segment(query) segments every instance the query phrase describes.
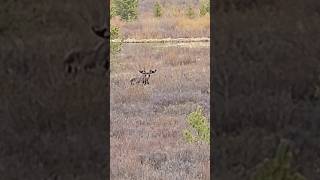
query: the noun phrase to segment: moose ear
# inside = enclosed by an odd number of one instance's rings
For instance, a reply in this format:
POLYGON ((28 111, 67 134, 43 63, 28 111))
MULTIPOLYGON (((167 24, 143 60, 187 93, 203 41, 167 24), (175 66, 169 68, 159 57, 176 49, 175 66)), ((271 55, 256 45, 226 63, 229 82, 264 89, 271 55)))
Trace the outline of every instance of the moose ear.
POLYGON ((156 70, 150 72, 154 73, 158 70, 155 69, 156 70))
POLYGON ((138 71, 143 74, 144 74, 144 71, 142 70, 138 71))

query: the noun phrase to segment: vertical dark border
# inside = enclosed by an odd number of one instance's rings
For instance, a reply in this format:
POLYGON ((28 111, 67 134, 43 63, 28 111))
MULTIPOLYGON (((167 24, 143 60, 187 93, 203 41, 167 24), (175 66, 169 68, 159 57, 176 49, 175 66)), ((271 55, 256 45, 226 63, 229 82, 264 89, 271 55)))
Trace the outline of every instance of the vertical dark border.
POLYGON ((215 54, 214 52, 216 51, 215 44, 215 38, 213 38, 217 35, 215 34, 216 30, 216 20, 215 22, 216 16, 216 0, 212 0, 211 2, 210 0, 210 174, 210 179, 213 179, 214 165, 214 144, 214 123, 216 120, 215 116, 215 112, 214 97, 214 85, 213 78, 216 66, 215 65, 215 54))
MULTIPOLYGON (((106 137, 107 143, 106 141, 107 146, 106 151, 106 159, 107 163, 106 167, 107 175, 106 179, 110 179, 110 137, 110 121, 111 123, 110 116, 110 40, 109 37, 106 41, 107 45, 107 51, 106 49, 107 55, 107 67, 109 67, 107 73, 106 79, 107 83, 106 91, 107 95, 106 104, 106 114, 107 112, 106 118, 107 116, 106 122, 107 120, 106 127, 106 137)), ((110 0, 107 0, 106 3, 106 7, 105 11, 106 17, 105 21, 107 32, 110 32, 110 0)))

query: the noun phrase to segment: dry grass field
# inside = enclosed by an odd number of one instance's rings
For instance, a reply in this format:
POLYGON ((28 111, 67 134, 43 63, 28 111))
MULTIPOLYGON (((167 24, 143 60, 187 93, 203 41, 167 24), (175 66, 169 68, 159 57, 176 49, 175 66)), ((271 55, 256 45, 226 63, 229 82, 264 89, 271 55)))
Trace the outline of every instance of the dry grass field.
POLYGON ((152 13, 145 13, 140 16, 144 17, 137 20, 138 21, 130 22, 124 22, 120 20, 120 19, 116 17, 111 20, 111 24, 120 27, 122 34, 124 38, 135 38, 139 39, 144 38, 165 38, 169 37, 173 38, 178 37, 209 37, 210 33, 210 16, 208 15, 191 19, 185 16, 181 10, 180 14, 174 15, 168 14, 170 15, 164 15, 164 17, 158 18, 153 17, 152 13))
POLYGON ((118 17, 113 17, 110 21, 110 25, 119 27, 121 32, 122 37, 126 39, 129 38, 141 39, 152 38, 175 38, 182 37, 187 38, 206 37, 210 37, 210 16, 211 15, 207 14, 201 17, 199 7, 200 9, 200 1, 196 0, 180 0, 174 1, 160 0, 162 1, 154 0, 140 0, 138 7, 138 17, 136 20, 129 22, 123 21, 118 17), (161 5, 161 10, 162 14, 161 17, 155 17, 153 10, 156 2, 159 2, 161 5), (193 18, 188 17, 187 11, 190 6, 194 14, 193 18))
POLYGON ((195 110, 198 105, 202 106, 204 110, 205 116, 209 118, 209 90, 210 84, 209 65, 210 61, 209 56, 209 42, 206 46, 177 46, 162 44, 125 44, 122 51, 117 57, 113 57, 111 61, 111 136, 111 179, 193 179, 210 179, 209 145, 203 143, 188 144, 183 137, 182 132, 186 125, 186 116, 191 112, 195 110), (148 69, 157 69, 156 73, 151 75, 149 80, 150 84, 146 86, 140 84, 130 85, 130 79, 140 73, 137 71, 143 68, 148 69))
MULTIPOLYGON (((189 42, 187 43, 125 43, 121 51, 118 55, 111 57, 111 71, 110 78, 111 92, 110 96, 111 100, 110 120, 111 130, 110 134, 111 148, 111 179, 147 180, 151 179, 158 180, 179 179, 183 180, 210 179, 210 150, 209 145, 201 142, 189 144, 183 136, 183 130, 188 127, 186 119, 188 114, 196 110, 199 105, 203 108, 205 116, 209 119, 210 75, 209 42, 189 42), (130 79, 140 75, 139 70, 157 70, 149 79, 149 84, 145 86, 141 84, 131 85, 130 79)), ((185 15, 187 4, 160 1, 164 14, 160 17, 155 17, 152 11, 155 1, 141 1, 139 5, 138 18, 133 21, 126 22, 117 17, 111 18, 111 25, 119 28, 120 37, 124 39, 146 40, 158 40, 162 38, 201 38, 210 36, 210 15, 200 16, 198 11, 193 19, 185 15)), ((192 5, 195 11, 200 9, 195 1, 188 1, 188 5, 192 5)))

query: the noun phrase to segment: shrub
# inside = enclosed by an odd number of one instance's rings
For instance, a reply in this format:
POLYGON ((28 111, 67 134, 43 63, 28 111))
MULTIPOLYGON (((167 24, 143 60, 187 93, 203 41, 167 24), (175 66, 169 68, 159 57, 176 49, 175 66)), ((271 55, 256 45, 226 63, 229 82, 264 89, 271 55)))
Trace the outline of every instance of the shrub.
POLYGON ((111 26, 110 32, 111 38, 112 39, 118 39, 120 37, 120 33, 118 32, 120 32, 120 28, 116 26, 111 26))
POLYGON ((138 15, 138 0, 115 0, 114 3, 114 10, 116 15, 120 16, 122 20, 130 21, 135 20, 137 19, 138 15))
MULTIPOLYGON (((121 51, 122 43, 123 42, 112 42, 110 43, 111 51, 111 55, 114 55, 120 52, 121 51)), ((120 28, 116 26, 111 26, 110 31, 110 36, 111 38, 109 39, 113 40, 116 39, 120 39, 120 28)))
POLYGON ((162 7, 161 6, 157 1, 154 6, 154 16, 157 17, 161 17, 162 15, 162 7))
POLYGON ((114 3, 111 3, 110 12, 110 17, 112 18, 116 16, 117 16, 117 14, 116 7, 114 3))
POLYGON ((256 173, 253 178, 253 180, 270 180, 268 179, 277 180, 305 180, 305 179, 302 175, 298 173, 293 171, 291 168, 291 164, 292 154, 289 150, 289 147, 284 141, 279 144, 275 157, 273 159, 264 161, 263 163, 258 165, 259 166, 256 173))
POLYGON ((200 16, 203 16, 207 14, 208 13, 210 13, 210 1, 206 0, 202 0, 204 1, 201 1, 200 10, 200 16))
POLYGON ((210 142, 210 129, 209 124, 207 119, 203 114, 202 110, 199 106, 194 112, 190 113, 187 117, 187 123, 193 128, 185 129, 183 132, 184 138, 190 143, 196 142, 201 140, 209 144, 210 142), (195 130, 195 135, 191 132, 194 132, 195 130))
POLYGON ((187 9, 186 14, 186 16, 192 19, 193 18, 195 18, 195 13, 192 7, 190 5, 187 9))

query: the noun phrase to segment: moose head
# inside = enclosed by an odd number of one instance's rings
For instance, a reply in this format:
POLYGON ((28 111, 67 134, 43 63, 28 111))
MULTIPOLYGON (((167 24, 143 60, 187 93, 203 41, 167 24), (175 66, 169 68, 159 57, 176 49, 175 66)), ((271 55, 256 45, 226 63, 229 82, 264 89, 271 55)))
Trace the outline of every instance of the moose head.
POLYGON ((132 78, 131 81, 130 79, 131 84, 138 83, 136 84, 142 83, 144 85, 149 84, 149 79, 151 75, 152 74, 156 72, 158 70, 154 69, 156 70, 149 70, 148 72, 143 69, 144 70, 139 70, 139 71, 142 75, 139 77, 132 78))

